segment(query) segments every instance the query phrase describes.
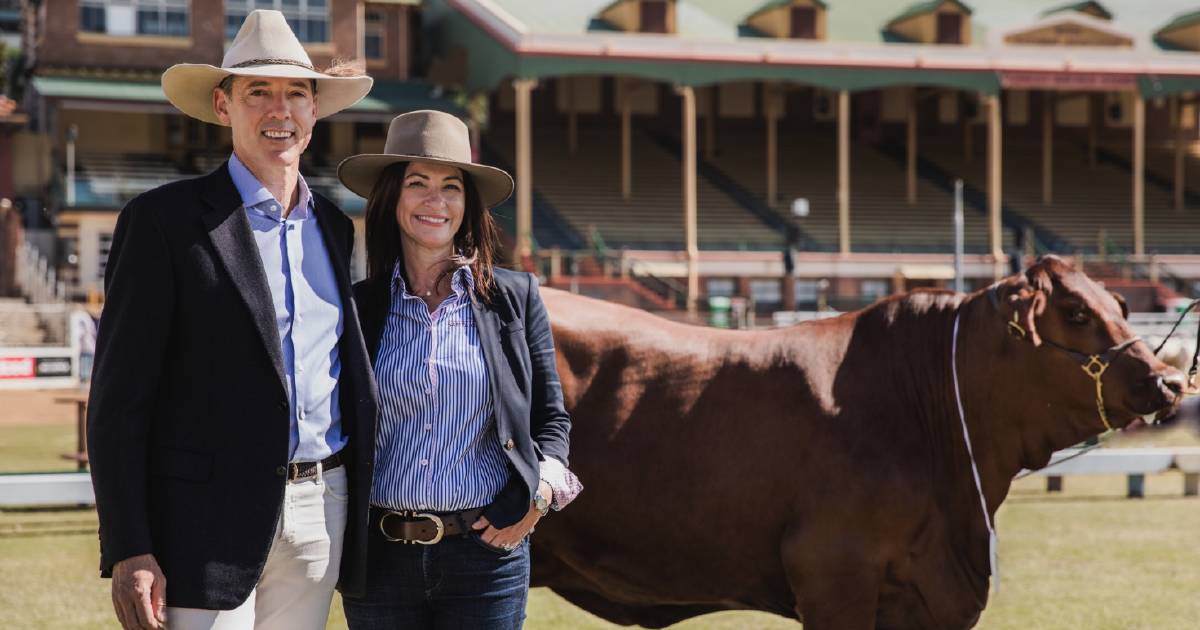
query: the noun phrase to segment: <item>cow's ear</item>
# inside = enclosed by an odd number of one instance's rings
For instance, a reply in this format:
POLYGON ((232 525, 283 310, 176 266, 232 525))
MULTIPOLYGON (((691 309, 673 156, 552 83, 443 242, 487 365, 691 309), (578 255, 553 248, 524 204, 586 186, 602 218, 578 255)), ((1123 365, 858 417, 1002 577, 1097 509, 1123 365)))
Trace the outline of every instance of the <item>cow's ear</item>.
POLYGON ((1110 291, 1110 293, 1119 305, 1120 307, 1123 319, 1128 320, 1129 314, 1129 309, 1126 301, 1122 295, 1114 291, 1110 291))
POLYGON ((1036 264, 1018 277, 1010 286, 1006 296, 1006 301, 1013 310, 1008 326, 1010 332, 1019 337, 1030 341, 1035 347, 1041 345, 1041 340, 1037 330, 1036 319, 1045 312, 1052 286, 1052 282, 1048 274, 1036 264))

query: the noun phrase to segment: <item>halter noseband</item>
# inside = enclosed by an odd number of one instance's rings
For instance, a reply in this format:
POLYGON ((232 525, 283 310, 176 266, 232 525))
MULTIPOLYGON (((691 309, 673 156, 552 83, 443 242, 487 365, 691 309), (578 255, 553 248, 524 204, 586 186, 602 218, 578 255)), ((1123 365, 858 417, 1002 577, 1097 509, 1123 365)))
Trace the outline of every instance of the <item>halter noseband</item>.
MULTIPOLYGON (((1099 418, 1108 432, 1114 430, 1108 420, 1104 402, 1102 377, 1111 364, 1133 345, 1142 340, 1140 336, 1135 336, 1119 344, 1113 346, 1098 354, 1089 354, 1077 351, 1043 337, 1042 342, 1066 354, 1076 361, 1087 375, 1094 380, 1096 388, 1096 401, 1099 418)), ((1012 320, 1007 322, 1008 331, 1018 338, 1025 339, 1029 334, 1020 323, 1018 313, 1014 311, 1012 320)), ((1002 310, 1001 303, 995 286, 988 290, 989 299, 998 312, 1002 310)))

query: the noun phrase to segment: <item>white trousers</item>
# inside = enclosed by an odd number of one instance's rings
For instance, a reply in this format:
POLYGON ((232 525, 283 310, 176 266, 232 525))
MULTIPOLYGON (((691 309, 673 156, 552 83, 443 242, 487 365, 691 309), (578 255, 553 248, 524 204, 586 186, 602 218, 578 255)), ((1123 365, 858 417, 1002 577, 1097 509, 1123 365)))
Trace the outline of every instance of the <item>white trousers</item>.
POLYGON ((287 483, 282 512, 263 572, 258 583, 245 602, 236 609, 225 611, 167 607, 167 627, 172 630, 322 630, 326 627, 333 591, 337 582, 347 514, 348 486, 346 471, 344 466, 318 474, 316 478, 287 483))

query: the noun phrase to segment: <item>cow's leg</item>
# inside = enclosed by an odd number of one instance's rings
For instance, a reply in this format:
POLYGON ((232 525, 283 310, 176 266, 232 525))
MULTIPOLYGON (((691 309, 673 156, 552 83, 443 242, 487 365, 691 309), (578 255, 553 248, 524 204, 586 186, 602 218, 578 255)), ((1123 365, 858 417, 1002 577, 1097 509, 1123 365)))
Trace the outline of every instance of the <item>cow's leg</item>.
POLYGON ((795 599, 796 612, 802 621, 805 630, 875 630, 882 569, 878 563, 870 561, 866 556, 867 549, 853 547, 850 539, 855 537, 844 531, 838 541, 795 535, 785 541, 782 548, 785 571, 795 599))

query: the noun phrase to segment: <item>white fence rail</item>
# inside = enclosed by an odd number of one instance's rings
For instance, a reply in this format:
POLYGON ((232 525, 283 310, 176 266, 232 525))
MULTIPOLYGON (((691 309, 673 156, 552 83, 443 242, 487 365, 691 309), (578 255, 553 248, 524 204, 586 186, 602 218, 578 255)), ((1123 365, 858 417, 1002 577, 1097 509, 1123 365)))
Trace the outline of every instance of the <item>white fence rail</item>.
POLYGON ((41 254, 35 246, 26 240, 18 248, 16 265, 17 281, 30 301, 36 303, 60 303, 64 301, 65 291, 64 283, 58 280, 56 270, 46 257, 41 254))

